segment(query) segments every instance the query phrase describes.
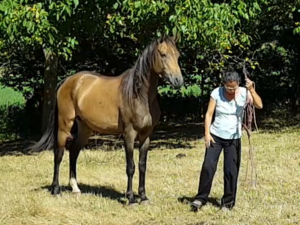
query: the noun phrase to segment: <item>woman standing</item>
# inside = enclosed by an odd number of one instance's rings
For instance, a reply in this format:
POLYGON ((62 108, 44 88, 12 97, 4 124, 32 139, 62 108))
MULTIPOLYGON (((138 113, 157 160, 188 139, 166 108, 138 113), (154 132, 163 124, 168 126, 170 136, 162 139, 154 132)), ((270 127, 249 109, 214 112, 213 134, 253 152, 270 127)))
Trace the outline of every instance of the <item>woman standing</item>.
POLYGON ((206 204, 211 188, 214 175, 215 174, 221 150, 224 149, 224 194, 221 200, 221 206, 230 209, 234 207, 236 201, 237 185, 241 156, 241 144, 242 128, 243 110, 248 100, 251 101, 255 107, 261 109, 263 106, 261 99, 255 90, 253 83, 250 79, 246 79, 246 88, 242 87, 239 87, 240 80, 237 72, 228 72, 224 74, 222 83, 225 86, 216 88, 212 92, 205 119, 205 143, 206 149, 205 156, 201 171, 198 192, 194 200, 191 204, 193 211, 196 211, 206 204), (215 118, 213 124, 211 124, 214 111, 215 113, 215 118))

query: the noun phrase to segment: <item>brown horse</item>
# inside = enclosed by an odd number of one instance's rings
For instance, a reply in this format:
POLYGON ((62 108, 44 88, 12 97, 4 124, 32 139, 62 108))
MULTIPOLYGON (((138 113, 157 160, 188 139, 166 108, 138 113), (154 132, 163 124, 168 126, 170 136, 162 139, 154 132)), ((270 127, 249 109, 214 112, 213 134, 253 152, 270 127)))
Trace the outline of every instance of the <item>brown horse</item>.
POLYGON ((135 170, 135 164, 133 159, 134 147, 134 142, 137 137, 139 141, 139 185, 138 192, 141 198, 142 203, 148 200, 145 189, 145 178, 148 148, 150 142, 149 138, 158 122, 160 115, 160 109, 157 100, 157 89, 159 76, 169 81, 174 87, 179 87, 183 85, 183 79, 178 62, 179 55, 174 37, 162 37, 148 45, 138 59, 133 67, 116 77, 109 77, 90 72, 82 71, 68 77, 58 85, 55 106, 50 117, 48 126, 40 141, 31 147, 32 151, 40 151, 54 148, 54 171, 51 194, 56 195, 61 192, 59 184, 59 169, 64 153, 65 146, 69 151, 70 173, 70 185, 74 193, 80 193, 77 183, 76 172, 76 163, 80 151, 87 142, 92 132, 96 131, 101 134, 122 134, 124 139, 126 155, 126 171, 128 178, 126 197, 128 198, 130 204, 137 203, 133 193, 132 186, 133 177, 135 170), (71 130, 75 124, 77 127, 77 134, 72 137, 71 130), (72 140, 70 145, 66 145, 68 140, 72 140))

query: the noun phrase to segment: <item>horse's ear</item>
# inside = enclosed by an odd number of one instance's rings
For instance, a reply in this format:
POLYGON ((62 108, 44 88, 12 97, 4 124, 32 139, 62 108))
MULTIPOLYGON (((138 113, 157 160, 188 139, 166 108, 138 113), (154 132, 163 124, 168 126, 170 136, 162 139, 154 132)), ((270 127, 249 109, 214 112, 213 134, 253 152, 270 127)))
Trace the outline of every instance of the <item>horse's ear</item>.
POLYGON ((164 33, 159 40, 159 43, 163 43, 165 41, 166 35, 164 33))
POLYGON ((177 33, 175 42, 176 42, 180 41, 181 37, 180 33, 177 33))
POLYGON ((179 39, 180 41, 180 35, 181 34, 177 33, 175 35, 171 37, 171 38, 174 43, 178 42, 179 39))

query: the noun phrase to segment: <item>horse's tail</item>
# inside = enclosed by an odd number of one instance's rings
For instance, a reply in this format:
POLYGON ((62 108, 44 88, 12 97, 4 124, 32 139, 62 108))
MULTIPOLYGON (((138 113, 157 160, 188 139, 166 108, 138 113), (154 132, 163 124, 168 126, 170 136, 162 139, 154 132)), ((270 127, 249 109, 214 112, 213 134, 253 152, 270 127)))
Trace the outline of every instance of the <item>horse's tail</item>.
MULTIPOLYGON (((44 150, 48 150, 53 149, 54 145, 57 144, 58 124, 58 114, 57 97, 55 97, 53 107, 50 113, 49 119, 48 121, 48 125, 43 135, 38 142, 33 145, 25 149, 28 150, 32 152, 40 152, 44 150)), ((58 84, 56 88, 56 92, 65 80, 65 79, 58 84)))

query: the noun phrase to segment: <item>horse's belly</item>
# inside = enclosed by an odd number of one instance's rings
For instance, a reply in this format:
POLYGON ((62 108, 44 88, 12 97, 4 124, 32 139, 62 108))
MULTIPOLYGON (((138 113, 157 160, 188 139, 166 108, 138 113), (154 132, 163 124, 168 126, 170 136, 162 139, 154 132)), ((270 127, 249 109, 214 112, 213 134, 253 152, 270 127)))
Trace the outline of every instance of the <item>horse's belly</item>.
POLYGON ((117 134, 122 132, 122 127, 120 122, 119 121, 119 117, 116 113, 112 113, 112 114, 107 113, 107 110, 97 111, 99 110, 94 110, 92 111, 85 111, 79 112, 79 114, 82 120, 92 129, 100 133, 107 134, 117 134))
POLYGON ((77 115, 92 129, 100 133, 107 134, 119 134, 122 130, 122 123, 120 122, 119 105, 118 80, 114 79, 101 79, 98 77, 87 75, 82 78, 81 83, 78 84, 75 97, 77 102, 77 115))
POLYGON ((107 134, 119 134, 122 130, 120 119, 118 104, 115 99, 110 99, 110 101, 100 96, 86 96, 85 100, 78 104, 78 114, 82 120, 86 122, 90 128, 100 133, 107 134))

